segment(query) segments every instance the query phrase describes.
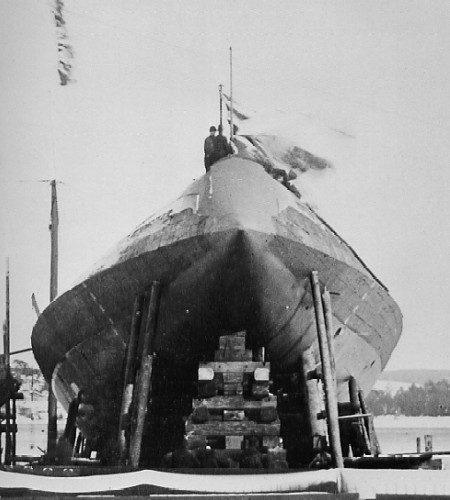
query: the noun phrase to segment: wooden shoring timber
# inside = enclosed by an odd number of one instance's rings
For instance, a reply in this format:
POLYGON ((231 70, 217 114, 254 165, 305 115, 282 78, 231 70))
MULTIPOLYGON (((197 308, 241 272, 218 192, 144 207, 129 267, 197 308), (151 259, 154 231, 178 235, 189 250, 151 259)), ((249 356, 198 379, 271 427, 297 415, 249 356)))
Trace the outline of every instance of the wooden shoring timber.
POLYGON ((157 319, 159 308, 161 282, 155 281, 152 284, 147 317, 141 345, 142 347, 139 371, 137 377, 136 400, 133 404, 134 408, 132 426, 129 455, 130 463, 131 467, 138 467, 140 458, 143 433, 151 387, 151 380, 153 361, 153 344, 156 331, 157 319))
POLYGON ((319 279, 317 271, 313 271, 311 275, 311 284, 317 329, 319 348, 322 365, 324 387, 328 428, 330 443, 334 465, 339 468, 344 468, 338 418, 337 393, 335 379, 332 369, 330 351, 332 352, 328 345, 328 337, 326 329, 324 310, 321 295, 319 279))
POLYGON ((365 418, 365 423, 370 443, 371 454, 377 456, 381 454, 381 450, 377 435, 375 429, 374 423, 374 419, 372 414, 368 414, 368 409, 367 407, 362 389, 358 389, 358 396, 361 408, 362 413, 369 415, 366 420, 365 418))
POLYGON ((142 351, 141 354, 143 360, 148 354, 153 355, 153 346, 158 314, 160 297, 160 292, 161 286, 159 281, 153 281, 150 296, 148 312, 146 320, 145 329, 143 335, 142 351))
POLYGON ((368 418, 370 415, 371 414, 367 414, 357 413, 359 414, 342 415, 338 416, 340 421, 345 420, 359 420, 368 418))
POLYGON ((321 398, 317 379, 315 375, 315 361, 312 347, 302 352, 302 369, 304 380, 305 401, 307 402, 311 436, 310 435, 311 443, 312 453, 315 454, 320 452, 320 444, 326 436, 325 424, 323 419, 318 418, 322 411, 321 398), (317 439, 318 436, 322 439, 317 439))
POLYGON ((85 440, 81 433, 79 433, 76 438, 76 439, 72 456, 75 457, 81 456, 83 451, 85 440))
POLYGON ((326 331, 328 348, 329 352, 331 367, 334 383, 336 383, 335 374, 335 359, 334 344, 333 321, 332 314, 331 297, 329 292, 325 287, 322 297, 322 303, 324 312, 326 331))
POLYGON ((12 460, 14 466, 16 463, 16 456, 17 452, 16 448, 17 442, 17 408, 15 395, 13 395, 12 402, 12 441, 11 445, 12 453, 12 460))
POLYGON ((4 406, 5 408, 5 425, 4 429, 5 437, 5 450, 4 461, 5 465, 11 465, 12 447, 12 436, 11 413, 11 402, 9 397, 4 406))
POLYGON ((251 421, 216 421, 200 424, 196 424, 188 420, 186 423, 186 432, 191 432, 197 435, 212 436, 246 436, 250 435, 261 436, 279 436, 280 432, 280 424, 279 420, 268 424, 251 421))
POLYGON ((122 395, 121 411, 119 420, 118 433, 118 445, 120 453, 120 462, 123 463, 126 461, 127 449, 126 439, 124 426, 124 422, 129 413, 132 402, 133 391, 137 368, 136 355, 142 316, 142 308, 144 300, 143 295, 136 297, 134 302, 130 332, 130 336, 127 349, 127 354, 124 375, 124 379, 122 395))
POLYGON ((55 455, 58 462, 63 463, 72 459, 76 454, 76 446, 77 428, 76 421, 78 414, 78 409, 80 401, 80 394, 72 400, 69 405, 64 431, 58 441, 55 455))
POLYGON ((74 450, 75 445, 76 433, 76 421, 78 410, 79 403, 79 399, 75 397, 71 402, 69 406, 67 416, 65 428, 63 434, 64 439, 68 441, 74 450))
POLYGON ((129 460, 132 467, 138 467, 140 458, 143 433, 149 395, 153 361, 153 356, 147 355, 142 361, 137 383, 137 392, 138 396, 137 401, 137 421, 130 442, 129 460))
POLYGON ((193 400, 193 407, 194 409, 199 406, 205 406, 210 410, 216 411, 225 410, 259 410, 265 408, 277 408, 277 399, 267 400, 246 400, 241 396, 237 396, 214 396, 207 399, 193 400))
POLYGON ((358 419, 352 424, 358 437, 354 443, 352 443, 352 448, 356 449, 357 455, 361 453, 366 454, 371 454, 371 448, 369 436, 365 423, 366 411, 364 415, 361 414, 361 408, 359 396, 359 389, 357 381, 354 377, 350 377, 348 384, 350 402, 353 412, 358 419))
POLYGON ((247 373, 252 373, 258 368, 266 368, 270 371, 270 363, 264 363, 260 361, 213 361, 215 362, 200 363, 198 368, 210 368, 216 373, 238 373, 242 372, 247 373))
POLYGON ((349 390, 349 395, 350 401, 352 408, 353 413, 360 413, 361 408, 358 393, 358 385, 356 380, 354 377, 350 377, 348 384, 349 390))

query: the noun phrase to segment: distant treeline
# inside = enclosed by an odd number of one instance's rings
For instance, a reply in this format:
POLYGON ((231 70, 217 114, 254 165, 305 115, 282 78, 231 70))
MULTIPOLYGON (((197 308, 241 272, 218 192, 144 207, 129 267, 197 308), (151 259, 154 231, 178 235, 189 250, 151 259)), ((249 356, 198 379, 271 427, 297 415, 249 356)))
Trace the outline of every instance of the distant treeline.
POLYGON ((24 377, 28 377, 33 376, 38 377, 42 377, 42 371, 38 368, 34 368, 24 361, 17 359, 13 361, 11 367, 11 371, 13 376, 20 380, 24 377))
POLYGON ((399 414, 407 416, 443 416, 450 415, 450 382, 446 380, 442 380, 437 382, 428 381, 422 386, 411 385, 407 390, 401 389, 393 395, 384 391, 374 390, 367 396, 367 404, 371 411, 375 416, 382 415, 392 415, 399 414))

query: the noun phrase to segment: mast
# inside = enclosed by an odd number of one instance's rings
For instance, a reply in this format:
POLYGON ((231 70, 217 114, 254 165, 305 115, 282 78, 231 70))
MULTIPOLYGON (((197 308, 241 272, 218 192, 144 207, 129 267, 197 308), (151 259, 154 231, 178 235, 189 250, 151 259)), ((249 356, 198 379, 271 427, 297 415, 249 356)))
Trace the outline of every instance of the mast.
MULTIPOLYGON (((51 238, 51 250, 50 273, 50 302, 54 300, 57 296, 58 276, 58 227, 59 223, 57 201, 56 180, 51 180, 51 222, 49 227, 51 238)), ((52 385, 50 380, 48 391, 48 418, 47 441, 47 457, 51 460, 55 456, 57 439, 57 401, 52 389, 52 385)))
POLYGON ((230 140, 233 141, 234 136, 233 115, 233 77, 232 56, 232 49, 231 45, 229 49, 230 51, 230 140))
POLYGON ((51 252, 50 275, 50 301, 53 301, 57 297, 58 279, 58 228, 59 222, 57 201, 56 180, 51 180, 51 222, 50 226, 51 238, 51 252))
POLYGON ((223 125, 223 98, 222 94, 223 92, 223 86, 221 83, 219 86, 219 90, 220 108, 220 123, 219 121, 221 128, 223 125))

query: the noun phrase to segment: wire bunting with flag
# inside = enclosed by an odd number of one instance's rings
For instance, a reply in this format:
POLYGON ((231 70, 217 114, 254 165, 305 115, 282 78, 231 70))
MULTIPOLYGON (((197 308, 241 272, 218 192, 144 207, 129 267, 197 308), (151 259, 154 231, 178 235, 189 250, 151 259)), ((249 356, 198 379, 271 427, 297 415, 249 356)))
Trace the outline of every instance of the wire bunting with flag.
POLYGON ((53 12, 55 23, 57 40, 58 58, 58 72, 60 80, 60 85, 64 86, 68 83, 72 81, 72 70, 73 50, 68 37, 65 19, 63 14, 64 6, 63 0, 54 0, 53 8, 53 12))

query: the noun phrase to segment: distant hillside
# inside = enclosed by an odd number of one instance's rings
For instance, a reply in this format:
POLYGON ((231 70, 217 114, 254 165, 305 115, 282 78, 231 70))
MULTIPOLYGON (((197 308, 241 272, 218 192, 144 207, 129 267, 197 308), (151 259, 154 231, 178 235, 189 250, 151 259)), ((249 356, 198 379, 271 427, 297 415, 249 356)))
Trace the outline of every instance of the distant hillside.
POLYGON ((405 369, 403 370, 399 370, 385 371, 380 375, 379 380, 391 381, 422 385, 427 381, 431 381, 435 383, 442 380, 446 380, 450 382, 450 370, 416 369, 405 369))

